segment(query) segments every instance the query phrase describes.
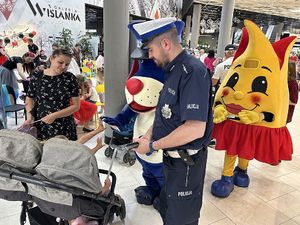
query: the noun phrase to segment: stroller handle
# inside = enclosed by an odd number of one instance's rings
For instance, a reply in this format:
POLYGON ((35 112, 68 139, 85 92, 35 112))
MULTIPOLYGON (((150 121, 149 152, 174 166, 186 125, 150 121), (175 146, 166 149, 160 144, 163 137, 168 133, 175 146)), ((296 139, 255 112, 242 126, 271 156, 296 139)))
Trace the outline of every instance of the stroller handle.
POLYGON ((138 142, 135 142, 131 143, 125 144, 121 146, 118 147, 123 148, 127 149, 125 150, 130 150, 138 147, 139 145, 139 143, 138 142))
MULTIPOLYGON (((139 143, 137 142, 132 142, 134 143, 130 143, 118 146, 116 148, 120 149, 124 151, 127 151, 132 149, 138 147, 139 143)), ((117 149, 114 149, 111 162, 107 173, 107 178, 109 178, 109 175, 110 177, 112 167, 117 154, 117 149)))
MULTIPOLYGON (((92 198, 97 200, 101 200, 108 203, 112 203, 113 202, 111 198, 107 198, 106 196, 86 191, 79 188, 73 187, 68 186, 64 184, 60 184, 52 182, 53 181, 45 180, 43 177, 33 176, 30 174, 22 172, 12 171, 8 169, 0 168, 0 177, 4 177, 10 179, 16 180, 21 182, 33 184, 44 187, 52 188, 57 190, 61 190, 78 196, 82 196, 92 198)), ((112 172, 110 172, 110 176, 112 176, 112 182, 111 191, 113 194, 115 187, 116 179, 116 175, 112 172)), ((99 169, 99 173, 107 174, 107 171, 99 169)))

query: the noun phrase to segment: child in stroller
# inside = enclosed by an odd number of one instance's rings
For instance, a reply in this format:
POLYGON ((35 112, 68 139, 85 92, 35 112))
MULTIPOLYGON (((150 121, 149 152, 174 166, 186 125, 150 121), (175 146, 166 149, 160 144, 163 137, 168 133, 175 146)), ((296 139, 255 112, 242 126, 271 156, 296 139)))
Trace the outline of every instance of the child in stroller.
POLYGON ((31 224, 47 225, 52 224, 70 224, 74 225, 80 221, 89 224, 107 224, 113 220, 115 214, 123 220, 126 213, 124 200, 119 196, 114 194, 116 179, 115 175, 111 172, 112 182, 109 192, 105 194, 100 182, 99 173, 108 173, 108 171, 98 170, 97 163, 95 157, 86 146, 77 143, 73 141, 64 140, 57 138, 52 138, 45 142, 43 146, 38 140, 31 136, 17 131, 4 130, 0 130, 0 197, 7 200, 14 201, 23 201, 23 207, 21 219, 21 224, 25 223, 26 215, 26 211, 29 216, 31 224), (26 202, 34 202, 38 207, 30 208, 26 202), (56 222, 56 217, 61 218, 60 223, 56 222), (42 220, 51 217, 51 222, 42 220))

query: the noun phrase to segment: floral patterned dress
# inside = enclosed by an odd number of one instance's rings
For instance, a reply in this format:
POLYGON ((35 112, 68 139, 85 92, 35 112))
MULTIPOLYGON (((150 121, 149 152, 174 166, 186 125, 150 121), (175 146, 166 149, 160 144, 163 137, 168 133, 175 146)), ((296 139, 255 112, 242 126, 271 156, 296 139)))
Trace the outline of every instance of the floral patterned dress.
MULTIPOLYGON (((49 76, 42 73, 35 73, 30 81, 28 93, 28 97, 35 99, 36 115, 35 122, 51 113, 61 110, 70 106, 70 102, 72 97, 79 97, 79 88, 77 83, 76 78, 72 73, 66 72, 60 75, 56 76, 49 76)), ((77 140, 76 127, 74 121, 73 115, 65 117, 56 119, 52 124, 47 124, 43 122, 34 123, 38 130, 37 135, 38 140, 44 140, 48 139, 57 135, 62 135, 66 136, 70 140, 77 140)))

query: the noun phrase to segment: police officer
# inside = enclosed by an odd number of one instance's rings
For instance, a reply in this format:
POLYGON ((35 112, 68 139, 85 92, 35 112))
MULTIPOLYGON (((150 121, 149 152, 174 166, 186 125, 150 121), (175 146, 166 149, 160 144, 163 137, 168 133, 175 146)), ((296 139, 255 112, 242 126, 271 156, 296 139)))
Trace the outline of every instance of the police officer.
POLYGON ((214 86, 218 84, 218 83, 221 84, 225 77, 232 63, 236 50, 236 46, 232 44, 228 44, 225 48, 225 52, 224 61, 216 66, 215 71, 212 77, 212 85, 214 86))
POLYGON ((165 72, 165 77, 166 81, 160 94, 155 114, 155 119, 153 125, 145 135, 135 141, 139 141, 139 147, 135 150, 142 154, 148 154, 159 149, 163 149, 164 154, 163 158, 165 178, 165 184, 160 197, 160 205, 159 210, 165 225, 198 225, 198 220, 202 203, 202 197, 204 180, 207 157, 207 145, 209 144, 212 127, 211 97, 211 78, 209 73, 203 64, 183 50, 178 39, 178 33, 180 36, 184 23, 174 18, 164 18, 145 22, 134 25, 135 30, 140 36, 142 44, 148 47, 149 55, 165 72))

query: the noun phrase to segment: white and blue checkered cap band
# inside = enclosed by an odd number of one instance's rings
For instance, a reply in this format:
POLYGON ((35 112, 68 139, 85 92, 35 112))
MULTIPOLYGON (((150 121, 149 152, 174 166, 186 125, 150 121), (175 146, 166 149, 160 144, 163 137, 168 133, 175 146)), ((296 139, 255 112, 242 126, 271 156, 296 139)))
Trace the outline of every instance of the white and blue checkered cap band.
POLYGON ((150 37, 166 31, 167 28, 168 30, 168 25, 171 25, 171 27, 176 20, 176 18, 170 17, 166 18, 163 18, 155 20, 148 21, 141 23, 134 24, 133 27, 136 31, 142 38, 143 39, 148 38, 150 37))
POLYGON ((164 18, 148 21, 141 23, 137 23, 132 26, 138 36, 140 36, 136 38, 143 40, 141 41, 144 42, 152 38, 153 37, 158 35, 167 31, 173 27, 175 27, 175 26, 174 22, 178 20, 177 19, 173 17, 167 17, 169 18, 164 18))
POLYGON ((140 48, 144 48, 147 44, 150 41, 155 37, 169 30, 175 26, 178 32, 178 39, 181 43, 181 34, 184 26, 184 22, 175 18, 176 17, 169 17, 167 18, 163 18, 144 22, 136 21, 128 25, 129 30, 130 30, 135 37, 137 41, 137 47, 140 48))

